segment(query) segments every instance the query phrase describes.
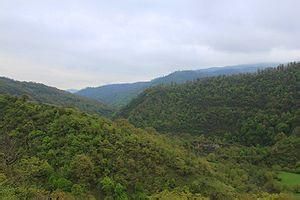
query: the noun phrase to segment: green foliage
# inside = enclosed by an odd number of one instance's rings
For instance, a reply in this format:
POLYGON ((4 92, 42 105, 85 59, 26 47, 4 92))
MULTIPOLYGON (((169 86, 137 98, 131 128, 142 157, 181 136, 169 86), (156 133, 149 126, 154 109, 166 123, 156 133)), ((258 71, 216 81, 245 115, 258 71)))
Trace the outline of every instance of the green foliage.
POLYGON ((51 87, 41 84, 30 82, 23 82, 15 81, 11 79, 0 77, 0 94, 6 94, 15 96, 19 96, 23 101, 28 100, 60 106, 77 108, 81 110, 86 112, 98 114, 109 117, 114 113, 113 109, 109 107, 98 101, 92 100, 72 94, 68 92, 57 89, 58 88, 51 87))
POLYGON ((298 173, 300 164, 299 109, 297 102, 296 83, 299 77, 299 64, 291 64, 253 74, 239 75, 228 77, 218 77, 193 82, 183 85, 162 86, 148 90, 122 111, 137 125, 146 129, 136 128, 124 119, 112 121, 98 116, 80 112, 71 108, 65 108, 31 102, 31 97, 23 96, 19 98, 0 95, 0 199, 115 199, 119 200, 136 199, 247 199, 292 199, 287 192, 299 192, 299 185, 288 186, 282 183, 287 181, 284 174, 277 175, 278 169, 298 173), (153 127, 166 132, 170 131, 169 135, 159 134, 153 127))
POLYGON ((198 194, 193 194, 189 192, 183 191, 171 191, 165 190, 161 192, 150 197, 150 200, 158 200, 156 199, 163 200, 171 200, 169 199, 176 200, 187 200, 191 199, 196 200, 207 200, 210 198, 206 198, 198 194))
POLYGON ((30 157, 28 158, 24 157, 19 161, 17 166, 16 167, 16 172, 20 175, 19 180, 20 182, 23 178, 23 181, 25 181, 29 183, 40 181, 45 182, 47 181, 51 173, 53 173, 53 169, 52 166, 49 165, 47 161, 43 160, 38 159, 40 158, 34 157, 30 157))
POLYGON ((112 179, 111 179, 108 177, 104 177, 102 181, 101 179, 101 189, 103 190, 105 194, 109 196, 109 195, 112 196, 114 191, 115 184, 112 179))
MULTIPOLYGON (((135 128, 126 121, 122 120, 112 122, 106 119, 73 110, 31 103, 18 98, 0 95, 0 125, 1 129, 0 140, 0 155, 3 160, 0 171, 6 185, 10 186, 16 190, 29 185, 32 191, 39 190, 48 192, 61 191, 57 195, 70 195, 89 194, 94 191, 98 191, 99 195, 110 196, 116 199, 126 199, 130 196, 144 197, 162 188, 188 185, 190 180, 202 176, 210 176, 212 172, 208 163, 189 152, 181 145, 165 136, 159 134, 152 129, 148 132, 144 130, 135 128)), ((31 194, 30 190, 26 190, 26 194, 31 194)))
POLYGON ((247 73, 254 72, 258 69, 261 69, 267 67, 274 67, 277 65, 274 63, 263 63, 259 64, 253 64, 232 66, 195 70, 177 71, 165 76, 153 79, 153 80, 146 82, 127 83, 121 84, 111 84, 93 88, 94 87, 90 87, 77 91, 76 94, 90 98, 95 99, 112 106, 119 108, 123 107, 145 90, 151 87, 163 84, 167 85, 175 83, 179 84, 198 79, 208 77, 221 75, 225 75, 243 73, 247 73))
POLYGON ((73 184, 72 183, 71 181, 66 179, 67 178, 60 177, 56 175, 52 175, 49 179, 49 184, 52 186, 50 187, 52 190, 56 190, 56 189, 68 192, 70 192, 73 184))
POLYGON ((299 105, 296 101, 300 98, 297 92, 300 75, 300 63, 292 63, 285 66, 278 66, 277 68, 260 71, 254 74, 244 74, 229 76, 221 76, 204 79, 180 85, 160 86, 148 89, 120 111, 119 116, 127 118, 132 123, 139 127, 152 127, 162 132, 200 134, 206 134, 211 136, 224 138, 225 135, 228 142, 237 142, 247 145, 273 145, 276 141, 276 137, 279 133, 283 133, 288 136, 293 134, 298 129, 299 123, 299 105))
POLYGON ((70 170, 71 176, 73 180, 86 185, 93 184, 95 181, 95 175, 94 168, 95 168, 93 163, 89 157, 85 155, 81 154, 80 155, 76 155, 73 159, 70 164, 70 170))

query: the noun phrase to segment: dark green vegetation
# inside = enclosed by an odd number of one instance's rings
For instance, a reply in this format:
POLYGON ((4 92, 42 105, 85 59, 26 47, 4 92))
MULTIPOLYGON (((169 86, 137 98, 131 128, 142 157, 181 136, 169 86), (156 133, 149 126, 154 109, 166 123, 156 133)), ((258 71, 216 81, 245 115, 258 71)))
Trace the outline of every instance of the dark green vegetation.
POLYGON ((30 82, 25 82, 15 81, 11 79, 0 77, 0 94, 7 94, 15 96, 25 96, 32 100, 37 102, 50 104, 57 105, 65 107, 75 107, 79 109, 90 113, 94 113, 106 116, 112 116, 113 110, 102 103, 94 100, 87 99, 87 98, 74 95, 68 92, 63 91, 53 87, 51 87, 41 84, 30 82))
POLYGON ((139 82, 137 83, 117 84, 107 85, 95 88, 87 88, 79 91, 75 93, 75 94, 98 100, 114 107, 120 108, 121 107, 125 105, 129 102, 140 93, 144 91, 147 87, 150 87, 149 82, 139 82))
MULTIPOLYGON (((135 125, 143 128, 136 128, 125 119, 109 120, 98 115, 89 114, 72 108, 39 103, 44 101, 35 98, 44 96, 36 90, 24 94, 31 98, 26 98, 23 93, 11 92, 17 89, 6 84, 2 93, 12 94, 19 97, 0 95, 0 199, 114 199, 118 200, 135 199, 172 199, 249 200, 263 199, 268 200, 285 200, 299 198, 299 182, 300 162, 299 91, 300 63, 292 63, 286 66, 280 66, 275 69, 267 69, 258 73, 208 78, 180 85, 157 86, 146 90, 121 111, 120 116, 126 117, 135 125), (154 128, 164 133, 160 134, 154 128)), ((53 101, 58 102, 59 98, 52 95, 53 101)))
POLYGON ((121 84, 117 84, 107 85, 99 87, 93 88, 88 88, 78 91, 76 94, 98 100, 112 106, 119 108, 125 105, 142 92, 147 88, 158 85, 162 84, 181 83, 206 77, 221 75, 227 75, 234 74, 251 72, 255 72, 259 69, 262 69, 268 67, 274 67, 278 64, 272 63, 264 63, 260 64, 256 64, 242 65, 223 67, 217 68, 212 68, 197 70, 178 71, 170 74, 166 76, 154 79, 148 82, 142 82, 121 84))
MULTIPOLYGON (((275 175, 268 167, 277 162, 281 155, 280 149, 287 145, 290 151, 298 150, 290 147, 294 145, 299 145, 299 138, 280 138, 274 147, 280 150, 274 150, 270 147, 266 148, 250 148, 233 145, 216 147, 212 152, 208 147, 219 142, 202 137, 185 136, 176 138, 160 135, 151 128, 144 130, 135 128, 123 119, 113 122, 95 115, 91 115, 74 110, 29 102, 22 98, 0 96, 0 160, 0 199, 27 199, 53 197, 58 197, 68 199, 97 199, 145 199, 149 198, 170 199, 184 199, 188 198, 203 199, 208 196, 212 199, 254 199, 260 196, 267 197, 276 196, 278 200, 290 198, 283 194, 278 195, 269 193, 277 193, 283 191, 275 175), (267 162, 264 157, 271 157, 267 162)), ((284 153, 285 158, 296 159, 291 156, 284 153)), ((289 164, 282 162, 283 167, 287 167, 289 164)), ((294 163, 289 163, 292 169, 294 163)))
POLYGON ((159 136, 156 132, 137 129, 124 121, 112 122, 106 119, 93 116, 70 109, 66 109, 50 106, 36 104, 27 102, 23 99, 5 96, 1 96, 0 100, 1 156, 1 170, 2 184, 7 185, 7 190, 19 198, 23 195, 31 199, 36 195, 45 195, 52 191, 58 190, 78 195, 94 194, 96 196, 112 196, 123 200, 129 193, 132 197, 140 198, 164 188, 188 185, 189 181, 203 176, 207 177, 213 173, 207 162, 189 153, 181 146, 171 143, 163 136, 159 136))
POLYGON ((211 136, 220 137, 229 142, 237 142, 244 145, 273 145, 281 137, 285 137, 299 133, 299 116, 300 112, 299 107, 299 95, 300 63, 293 63, 286 66, 282 65, 276 68, 271 68, 252 74, 244 74, 228 76, 221 76, 204 79, 180 85, 174 84, 170 86, 158 86, 147 90, 122 109, 119 115, 128 119, 130 122, 139 127, 153 127, 159 131, 163 132, 180 133, 190 133, 196 135, 204 134, 211 136))

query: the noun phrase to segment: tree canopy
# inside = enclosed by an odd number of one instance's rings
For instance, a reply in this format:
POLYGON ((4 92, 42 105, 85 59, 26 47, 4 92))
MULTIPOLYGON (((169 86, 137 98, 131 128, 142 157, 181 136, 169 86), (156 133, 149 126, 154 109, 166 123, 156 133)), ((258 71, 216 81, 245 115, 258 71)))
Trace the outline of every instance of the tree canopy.
POLYGON ((253 74, 243 74, 228 76, 220 76, 193 81, 188 83, 179 85, 175 84, 168 86, 163 85, 148 89, 119 112, 119 117, 127 118, 130 122, 139 127, 153 127, 161 132, 202 134, 225 137, 229 140, 238 142, 248 145, 269 145, 274 144, 278 135, 283 133, 288 136, 299 130, 299 93, 300 63, 291 63, 285 66, 281 65, 276 68, 271 68, 263 70, 253 74))

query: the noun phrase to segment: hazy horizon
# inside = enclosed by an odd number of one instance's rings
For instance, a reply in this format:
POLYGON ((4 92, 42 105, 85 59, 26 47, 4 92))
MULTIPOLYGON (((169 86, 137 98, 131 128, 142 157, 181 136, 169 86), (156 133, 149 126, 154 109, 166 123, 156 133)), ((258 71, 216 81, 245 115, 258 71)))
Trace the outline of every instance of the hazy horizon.
POLYGON ((37 82, 63 89, 79 89, 87 87, 93 87, 107 84, 146 81, 165 75, 178 70, 192 70, 211 67, 253 63, 272 62, 281 63, 300 60, 300 28, 298 20, 300 16, 299 10, 300 2, 296 0, 277 1, 265 0, 261 1, 257 0, 237 1, 239 0, 219 1, 190 0, 186 1, 175 0, 171 1, 146 0, 102 1, 90 0, 86 1, 68 0, 64 1, 50 0, 39 1, 35 0, 22 1, 18 0, 7 1, 0 0, 0 71, 0 75, 17 80, 37 82))
MULTIPOLYGON (((89 85, 82 88, 60 88, 53 85, 49 85, 45 83, 41 82, 37 82, 32 80, 26 80, 16 79, 12 77, 5 76, 1 76, 0 74, 0 77, 2 77, 10 79, 17 81, 26 82, 31 82, 43 84, 51 87, 55 87, 61 90, 70 91, 70 92, 75 91, 77 91, 88 88, 94 88, 103 86, 108 85, 128 84, 130 84, 140 82, 148 82, 153 80, 157 78, 161 78, 176 72, 185 71, 194 71, 206 69, 219 68, 233 67, 245 65, 265 64, 285 64, 285 62, 281 62, 275 63, 276 62, 271 62, 269 63, 251 63, 236 65, 217 66, 208 66, 200 68, 190 69, 179 70, 167 72, 166 74, 162 74, 155 77, 145 80, 140 80, 129 82, 117 82, 105 83, 101 85, 89 85)), ((294 62, 298 62, 300 61, 296 61, 294 62)), ((293 62, 295 61, 290 61, 293 62)))

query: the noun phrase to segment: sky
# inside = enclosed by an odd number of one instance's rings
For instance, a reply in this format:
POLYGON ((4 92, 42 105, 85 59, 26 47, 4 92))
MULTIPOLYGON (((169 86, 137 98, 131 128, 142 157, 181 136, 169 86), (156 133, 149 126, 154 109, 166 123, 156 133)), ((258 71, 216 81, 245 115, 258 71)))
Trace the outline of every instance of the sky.
POLYGON ((25 0, 0 0, 0 75, 19 80, 39 82, 62 89, 74 88, 78 89, 90 86, 97 86, 113 83, 142 81, 151 79, 178 70, 206 68, 212 66, 222 66, 240 64, 268 62, 287 62, 300 60, 300 0, 294 0, 138 0, 25 0))

